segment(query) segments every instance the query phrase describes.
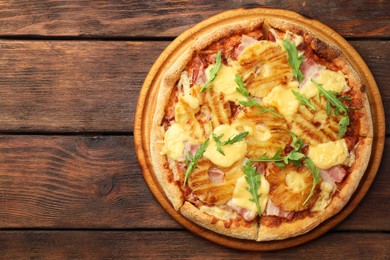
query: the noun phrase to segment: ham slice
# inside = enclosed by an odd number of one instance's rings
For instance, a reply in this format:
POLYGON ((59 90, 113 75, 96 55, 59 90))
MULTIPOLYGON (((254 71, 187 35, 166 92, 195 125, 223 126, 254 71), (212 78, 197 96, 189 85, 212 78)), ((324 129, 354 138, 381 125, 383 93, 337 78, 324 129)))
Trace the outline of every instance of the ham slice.
POLYGON ((275 206, 269 198, 267 205, 266 211, 266 216, 273 216, 282 217, 287 219, 290 220, 292 219, 294 215, 294 211, 285 211, 279 208, 276 205, 275 206))
POLYGON ((310 82, 310 79, 313 78, 317 77, 322 71, 326 69, 324 66, 318 64, 313 60, 305 57, 303 60, 301 65, 300 68, 303 74, 304 75, 303 80, 300 84, 300 88, 304 88, 308 82, 310 82))
POLYGON ((242 35, 241 42, 235 49, 233 52, 232 57, 236 59, 238 58, 238 57, 242 52, 245 48, 257 42, 257 40, 251 37, 244 35, 242 35))
POLYGON ((183 155, 184 161, 188 155, 189 152, 194 156, 197 150, 198 146, 198 145, 191 144, 187 142, 184 142, 184 146, 183 155))
POLYGON ((267 166, 267 164, 263 162, 256 162, 252 164, 254 165, 253 166, 257 167, 256 168, 256 173, 263 174, 265 173, 267 166))
POLYGON ((223 182, 223 177, 224 179, 225 173, 223 171, 215 167, 211 167, 210 169, 209 167, 208 174, 209 178, 213 184, 219 184, 223 182))
POLYGON ((342 167, 341 168, 340 164, 329 169, 328 172, 329 176, 337 183, 338 183, 342 182, 346 174, 346 170, 342 167))
POLYGON ((335 186, 335 180, 329 175, 329 171, 327 170, 322 170, 321 168, 320 172, 321 178, 323 182, 326 182, 332 184, 332 186, 335 186))
POLYGON ((250 221, 254 219, 257 215, 257 212, 255 211, 250 210, 245 208, 243 208, 237 205, 231 200, 227 203, 228 208, 229 207, 241 215, 246 221, 250 221))
POLYGON ((321 170, 320 173, 323 181, 333 184, 342 182, 346 174, 346 171, 342 166, 338 165, 326 170, 321 170))
POLYGON ((199 56, 197 56, 194 58, 193 65, 193 69, 191 77, 192 83, 195 85, 203 85, 207 80, 207 76, 205 72, 205 65, 199 56))

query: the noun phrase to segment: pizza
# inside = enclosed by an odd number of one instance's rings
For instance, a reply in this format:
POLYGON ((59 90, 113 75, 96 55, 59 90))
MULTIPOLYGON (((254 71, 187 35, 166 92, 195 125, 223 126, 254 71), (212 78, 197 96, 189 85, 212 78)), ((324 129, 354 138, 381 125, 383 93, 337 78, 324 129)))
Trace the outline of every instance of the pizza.
POLYGON ((174 209, 196 224, 220 234, 241 239, 260 241, 282 240, 306 233, 336 214, 343 208, 356 190, 369 162, 373 135, 371 112, 364 86, 359 76, 348 62, 341 50, 299 25, 275 18, 252 18, 247 20, 224 24, 199 37, 181 55, 165 73, 160 85, 151 128, 150 143, 153 168, 158 181, 174 209))

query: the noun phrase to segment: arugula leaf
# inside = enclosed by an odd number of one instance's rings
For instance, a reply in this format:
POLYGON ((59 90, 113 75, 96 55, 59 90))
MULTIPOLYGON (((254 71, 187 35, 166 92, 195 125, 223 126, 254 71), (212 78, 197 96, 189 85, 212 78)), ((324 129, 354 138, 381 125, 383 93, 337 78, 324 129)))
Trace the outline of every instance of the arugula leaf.
POLYGON ((288 154, 288 155, 283 158, 283 161, 287 164, 289 162, 293 162, 298 163, 298 161, 300 165, 300 161, 299 160, 305 156, 305 155, 301 153, 296 151, 293 151, 288 154))
POLYGON ((323 88, 323 85, 316 82, 312 79, 311 80, 313 83, 318 88, 319 94, 324 96, 327 100, 326 109, 328 116, 330 113, 330 105, 334 106, 334 111, 336 116, 340 115, 338 114, 343 112, 344 116, 344 117, 340 119, 339 123, 338 123, 340 127, 339 128, 338 135, 339 137, 343 136, 346 133, 347 129, 348 124, 349 126, 350 120, 347 110, 348 110, 348 107, 342 103, 340 99, 336 97, 339 93, 338 93, 334 91, 328 91, 323 88))
POLYGON ((291 151, 289 154, 283 157, 280 156, 282 150, 283 149, 279 148, 273 157, 267 157, 267 153, 265 153, 260 157, 258 158, 250 159, 251 162, 275 162, 276 165, 281 168, 285 168, 285 166, 282 162, 286 163, 284 164, 292 163, 295 165, 300 166, 301 164, 300 159, 302 159, 305 155, 301 153, 296 150, 291 151))
POLYGON ((210 71, 210 73, 209 78, 203 86, 200 91, 203 92, 213 87, 210 83, 214 81, 220 68, 222 61, 221 55, 222 55, 221 51, 219 51, 216 56, 216 61, 215 65, 210 71))
POLYGON ((302 94, 295 90, 291 90, 292 92, 295 96, 298 101, 300 101, 301 104, 306 106, 311 110, 316 110, 313 100, 309 100, 306 96, 307 95, 302 94))
POLYGON ((297 78, 298 82, 302 82, 303 78, 303 74, 301 70, 300 71, 300 66, 303 60, 303 55, 298 56, 298 51, 295 45, 291 41, 287 40, 283 40, 283 45, 286 50, 289 57, 289 59, 288 61, 293 71, 293 75, 297 78))
POLYGON ((249 201, 255 202, 259 217, 261 214, 261 208, 259 202, 259 198, 260 198, 262 194, 258 194, 258 189, 260 188, 261 184, 261 178, 260 174, 256 173, 256 167, 252 167, 252 162, 248 160, 244 166, 243 165, 243 169, 245 176, 245 178, 250 187, 246 189, 251 193, 252 197, 253 198, 249 201))
POLYGON ((267 157, 267 153, 264 153, 262 156, 258 158, 250 159, 250 161, 255 162, 281 162, 283 161, 283 157, 280 156, 282 150, 280 147, 276 152, 273 157, 267 157))
POLYGON ((231 137, 227 140, 222 143, 222 145, 224 145, 233 144, 242 140, 250 133, 248 132, 242 132, 238 134, 233 136, 234 137, 231 137))
POLYGON ((222 146, 226 145, 233 144, 242 140, 250 133, 248 132, 242 132, 238 134, 231 137, 227 140, 223 142, 222 143, 220 139, 222 138, 223 134, 216 136, 214 133, 212 136, 214 141, 215 141, 218 152, 219 152, 223 155, 225 155, 222 149, 222 146))
POLYGON ((293 146, 295 151, 300 151, 301 147, 302 149, 303 142, 302 138, 298 138, 295 133, 291 132, 293 131, 288 130, 288 131, 292 137, 293 138, 292 142, 292 146, 293 146))
POLYGON ((303 205, 305 205, 313 195, 314 194, 314 190, 318 183, 321 178, 320 171, 320 169, 316 168, 312 160, 308 157, 306 157, 305 160, 305 165, 311 172, 313 176, 313 184, 310 193, 304 202, 303 205))
POLYGON ((189 176, 195 168, 198 161, 203 155, 207 147, 209 142, 209 137, 196 151, 195 155, 191 155, 193 154, 190 152, 188 152, 188 154, 186 158, 185 157, 185 161, 187 165, 187 169, 185 173, 184 181, 183 186, 184 187, 187 181, 189 176))
POLYGON ((242 78, 238 73, 235 78, 235 81, 238 86, 236 89, 236 91, 248 99, 248 101, 239 101, 239 103, 247 107, 251 107, 253 106, 261 108, 260 113, 266 113, 266 112, 270 113, 279 118, 283 118, 280 114, 276 113, 273 108, 267 108, 259 103, 257 100, 250 96, 249 92, 245 87, 243 83, 242 78))
POLYGON ((224 134, 222 134, 218 136, 217 136, 214 134, 212 134, 212 137, 214 141, 216 144, 217 151, 221 153, 222 155, 226 155, 225 154, 223 151, 221 145, 222 147, 222 144, 220 140, 223 135, 224 134))

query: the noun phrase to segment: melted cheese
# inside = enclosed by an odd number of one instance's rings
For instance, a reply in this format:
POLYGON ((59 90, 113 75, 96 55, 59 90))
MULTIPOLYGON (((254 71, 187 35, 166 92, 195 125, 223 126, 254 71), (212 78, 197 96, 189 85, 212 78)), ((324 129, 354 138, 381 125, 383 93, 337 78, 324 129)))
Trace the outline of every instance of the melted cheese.
MULTIPOLYGON (((325 69, 316 77, 314 79, 316 83, 322 84, 323 88, 326 90, 335 91, 340 93, 341 92, 349 90, 349 88, 345 79, 345 77, 341 71, 336 72, 329 70, 325 69)), ((317 95, 318 94, 318 90, 316 86, 310 81, 308 81, 305 87, 301 88, 300 92, 306 95, 307 98, 311 98, 317 95)))
POLYGON ((199 111, 199 104, 200 104, 199 100, 195 97, 191 96, 190 94, 186 94, 186 95, 180 97, 181 100, 189 105, 191 109, 193 109, 195 113, 199 111))
POLYGON ((296 46, 300 45, 303 41, 303 40, 302 36, 291 33, 293 32, 287 31, 286 32, 284 36, 284 40, 288 40, 292 42, 296 46))
MULTIPOLYGON (((217 73, 217 75, 213 82, 211 84, 213 87, 214 91, 218 92, 219 93, 223 93, 226 100, 234 102, 237 104, 242 100, 246 101, 246 98, 236 91, 237 85, 235 81, 235 77, 237 73, 234 68, 235 67, 227 66, 221 63, 221 66, 217 73)), ((210 73, 209 71, 216 65, 210 65, 206 70, 206 74, 209 79, 210 73)))
POLYGON ((256 142, 261 142, 266 141, 270 139, 272 135, 270 129, 264 124, 256 124, 256 122, 252 122, 248 120, 243 122, 238 121, 232 124, 232 128, 233 127, 238 130, 248 132, 248 135, 256 140, 256 142))
POLYGON ((175 123, 166 131, 165 136, 165 141, 164 139, 165 145, 165 151, 167 155, 167 157, 173 160, 182 160, 184 147, 184 142, 188 140, 189 138, 182 127, 179 124, 175 123))
MULTIPOLYGON (((217 166, 226 167, 230 167, 236 162, 243 159, 245 155, 247 149, 247 145, 244 139, 240 141, 235 143, 222 146, 222 150, 226 154, 224 155, 217 151, 216 143, 210 135, 210 140, 207 148, 204 154, 204 156, 217 166)), ((217 136, 224 134, 219 141, 223 142, 234 136, 239 134, 240 132, 228 125, 221 125, 214 129, 213 133, 217 136)))
POLYGON ((277 86, 272 89, 272 90, 263 100, 264 104, 276 107, 279 111, 285 118, 288 122, 291 122, 293 115, 297 112, 299 104, 299 102, 291 91, 293 89, 277 86))
POLYGON ((325 209, 328 206, 332 199, 333 187, 333 185, 329 183, 325 182, 322 182, 320 186, 321 191, 319 196, 316 202, 311 209, 311 211, 321 211, 325 209))
POLYGON ((308 157, 310 157, 314 163, 317 168, 324 169, 328 169, 336 165, 343 163, 347 158, 349 154, 347 145, 344 139, 343 139, 332 142, 330 142, 314 145, 309 147, 308 157))
POLYGON ((199 207, 200 210, 207 214, 223 220, 228 220, 237 218, 237 213, 235 212, 225 210, 217 206, 210 207, 203 205, 199 207))
POLYGON ((181 75, 181 77, 177 86, 178 87, 178 91, 181 92, 181 91, 185 94, 189 94, 190 92, 190 80, 187 71, 183 71, 181 75))
POLYGON ((306 182, 305 181, 304 175, 298 173, 294 171, 290 171, 286 176, 285 181, 288 188, 290 190, 295 193, 298 193, 305 190, 307 186, 306 182))
MULTIPOLYGON (((255 203, 250 192, 248 191, 249 187, 250 187, 245 178, 245 176, 241 176, 237 181, 233 194, 232 202, 239 207, 247 209, 251 211, 257 212, 257 208, 255 203)), ((268 197, 270 186, 268 182, 263 175, 259 175, 261 176, 261 184, 258 190, 258 194, 262 194, 259 199, 259 204, 261 208, 261 213, 263 213, 266 207, 268 201, 268 197)))

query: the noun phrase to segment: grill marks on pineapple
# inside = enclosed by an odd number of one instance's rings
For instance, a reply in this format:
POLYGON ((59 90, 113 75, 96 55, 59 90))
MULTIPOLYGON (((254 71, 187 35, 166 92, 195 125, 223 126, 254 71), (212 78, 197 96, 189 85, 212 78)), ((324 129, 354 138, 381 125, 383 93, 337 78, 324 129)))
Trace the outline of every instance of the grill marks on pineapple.
POLYGON ((208 90, 203 96, 203 100, 204 104, 211 115, 211 120, 213 128, 215 128, 220 125, 223 124, 230 124, 231 112, 231 111, 229 103, 224 101, 224 95, 221 93, 217 93, 212 89, 208 90))
POLYGON ((196 119, 194 112, 194 110, 185 102, 179 99, 179 101, 176 106, 175 111, 175 121, 183 127, 183 128, 186 132, 190 132, 198 139, 203 140, 205 137, 205 131, 203 127, 200 122, 196 119))
POLYGON ((284 149, 286 145, 291 142, 291 137, 287 130, 287 123, 284 119, 278 118, 269 113, 259 113, 260 109, 256 108, 246 108, 238 114, 234 124, 240 131, 246 131, 248 126, 253 127, 246 139, 247 145, 247 157, 252 158, 257 158, 266 153, 270 156, 274 155, 278 149, 284 149), (271 134, 270 136, 266 134, 260 137, 262 129, 267 129, 264 131, 271 134), (261 130, 256 132, 256 128, 261 130))
POLYGON ((286 211, 300 211, 308 209, 314 204, 317 199, 319 192, 317 187, 314 194, 304 206, 304 202, 309 195, 311 190, 313 179, 309 169, 304 166, 300 167, 288 164, 284 170, 272 163, 267 169, 265 177, 270 184, 269 198, 279 208, 286 211))
POLYGON ((309 109, 309 108, 303 105, 300 105, 297 113, 294 117, 292 122, 291 129, 294 133, 302 138, 304 142, 312 145, 325 142, 334 141, 338 139, 338 133, 339 127, 338 123, 339 119, 332 113, 328 117, 326 114, 326 102, 324 98, 316 96, 317 97, 312 98, 316 108, 315 112, 309 109))
POLYGON ((196 169, 192 173, 189 178, 188 183, 191 189, 193 194, 201 200, 201 201, 210 205, 222 205, 227 203, 232 197, 236 182, 239 177, 243 175, 241 168, 242 167, 240 163, 236 164, 231 167, 227 168, 218 168, 224 172, 223 182, 216 184, 211 181, 208 173, 209 169, 215 167, 208 159, 203 159, 199 160, 196 169))
POLYGON ((205 140, 211 132, 209 122, 211 122, 212 128, 214 128, 222 124, 230 124, 232 115, 229 102, 225 101, 223 93, 218 93, 211 89, 204 92, 200 92, 200 86, 195 86, 190 89, 190 95, 198 99, 200 106, 199 112, 194 110, 185 102, 179 98, 179 100, 176 105, 175 114, 175 121, 181 125, 185 130, 192 133, 196 139, 205 140))
POLYGON ((269 94, 274 86, 281 85, 287 85, 289 81, 293 78, 292 70, 288 62, 288 57, 283 47, 276 43, 265 41, 260 41, 247 48, 239 57, 238 62, 241 66, 238 72, 242 75, 246 86, 252 95, 263 97, 269 94))

